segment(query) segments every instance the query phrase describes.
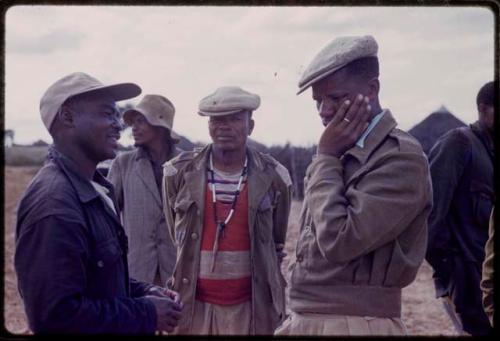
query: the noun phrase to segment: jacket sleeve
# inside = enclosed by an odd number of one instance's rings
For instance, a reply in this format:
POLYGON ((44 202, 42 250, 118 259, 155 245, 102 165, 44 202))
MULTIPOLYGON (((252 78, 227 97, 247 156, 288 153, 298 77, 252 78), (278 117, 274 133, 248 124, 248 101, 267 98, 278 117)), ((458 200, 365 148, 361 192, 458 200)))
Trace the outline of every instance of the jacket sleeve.
POLYGON ((280 164, 276 167, 279 168, 280 177, 276 182, 277 184, 276 189, 279 194, 275 198, 276 203, 273 216, 274 236, 273 235, 275 244, 281 244, 284 246, 286 240, 286 236, 288 225, 288 221, 291 204, 292 192, 291 180, 287 169, 280 164))
POLYGON ((81 223, 71 217, 57 215, 50 215, 22 229, 16 241, 15 266, 18 278, 18 287, 23 300, 30 327, 34 333, 92 333, 153 334, 156 328, 156 311, 153 303, 144 298, 120 297, 104 298, 90 297, 86 295, 86 290, 90 259, 87 231, 81 223))
POLYGON ((155 286, 151 283, 147 283, 136 280, 132 278, 129 279, 130 289, 130 293, 132 297, 139 297, 147 295, 147 291, 153 287, 155 286))
POLYGON ((482 279, 480 284, 483 294, 483 303, 484 309, 489 319, 491 325, 493 326, 494 300, 493 301, 494 289, 494 282, 493 278, 494 274, 494 210, 492 210, 489 226, 489 237, 485 246, 485 259, 483 263, 482 270, 482 279))
POLYGON ((113 184, 115 192, 116 199, 118 203, 119 209, 121 211, 123 210, 124 202, 123 185, 122 172, 120 163, 120 159, 118 157, 113 160, 107 177, 109 181, 113 184))
POLYGON ((343 179, 343 166, 338 158, 327 155, 318 155, 311 164, 308 171, 309 179, 305 198, 316 229, 316 237, 319 249, 323 256, 331 262, 346 262, 368 253, 397 238, 420 211, 431 205, 432 197, 427 163, 425 156, 407 152, 398 152, 385 157, 372 170, 361 176, 358 182, 346 188, 343 179))
POLYGON ((175 237, 175 214, 174 207, 176 195, 175 177, 165 174, 165 169, 162 180, 162 185, 163 209, 166 221, 169 234, 174 245, 178 246, 177 241, 175 237))
POLYGON ((455 130, 444 137, 431 149, 429 157, 433 191, 433 207, 428 222, 428 243, 426 255, 427 260, 435 270, 435 276, 442 279, 444 287, 452 267, 449 260, 449 256, 453 248, 451 241, 450 227, 447 222, 447 218, 452 200, 459 181, 462 176, 464 168, 470 156, 470 144, 467 137, 455 130))

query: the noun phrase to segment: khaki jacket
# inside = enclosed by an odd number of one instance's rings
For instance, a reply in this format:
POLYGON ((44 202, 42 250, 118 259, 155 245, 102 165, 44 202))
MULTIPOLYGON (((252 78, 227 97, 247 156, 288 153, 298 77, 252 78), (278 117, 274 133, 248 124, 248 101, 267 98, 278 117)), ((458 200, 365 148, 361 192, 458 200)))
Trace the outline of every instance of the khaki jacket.
MULTIPOLYGON (((252 323, 251 330, 252 334, 271 334, 285 316, 285 301, 284 292, 285 282, 277 259, 276 246, 285 242, 291 199, 291 181, 287 169, 269 156, 248 148, 249 165, 247 182, 248 190, 248 219, 251 242, 250 254, 252 267, 252 323)), ((207 163, 211 144, 199 151, 185 152, 164 165, 163 189, 164 209, 171 236, 177 247, 177 259, 170 287, 179 293, 184 304, 182 316, 176 331, 179 334, 189 334, 194 308, 197 278, 199 270, 200 250, 204 216, 207 163)))
POLYGON ((305 196, 300 219, 300 234, 296 249, 296 260, 291 262, 290 307, 292 311, 344 315, 399 318, 401 307, 401 288, 412 282, 424 258, 427 234, 427 220, 432 204, 432 194, 428 163, 419 143, 406 133, 396 129, 396 121, 387 109, 382 118, 366 138, 364 148, 354 146, 340 158, 320 154, 313 160, 306 173, 305 196))
MULTIPOLYGON (((169 279, 172 273, 176 257, 176 250, 169 236, 162 206, 162 199, 154 175, 152 166, 144 150, 139 149, 121 154, 113 161, 107 178, 114 186, 123 224, 129 240, 129 269, 131 277, 149 283, 153 283, 158 268, 159 268, 162 285, 169 279)), ((180 152, 174 149, 174 156, 180 152)))
POLYGON ((494 305, 494 301, 493 297, 494 293, 494 258, 495 254, 494 249, 494 208, 491 213, 489 225, 489 237, 486 243, 485 248, 485 259, 482 266, 482 279, 480 285, 482 291, 482 295, 484 310, 487 315, 491 325, 493 326, 494 305))

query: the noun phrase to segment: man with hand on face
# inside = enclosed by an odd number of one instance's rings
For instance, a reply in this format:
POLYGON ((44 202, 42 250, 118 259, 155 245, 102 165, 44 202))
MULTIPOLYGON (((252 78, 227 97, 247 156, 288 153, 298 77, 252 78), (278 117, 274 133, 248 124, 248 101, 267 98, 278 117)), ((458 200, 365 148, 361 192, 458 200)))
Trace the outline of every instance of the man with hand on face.
POLYGON ((317 152, 306 173, 304 203, 299 221, 300 233, 296 248, 296 258, 291 265, 291 285, 289 295, 291 315, 276 331, 277 335, 401 335, 407 333, 401 319, 401 289, 412 282, 424 257, 426 244, 427 218, 431 208, 432 196, 427 160, 418 142, 406 133, 396 128, 396 121, 389 110, 381 108, 378 97, 380 85, 376 41, 370 36, 337 38, 320 51, 305 70, 299 83, 300 93, 312 86, 312 95, 325 129, 319 140, 317 152))
POLYGON ((64 77, 50 86, 41 99, 40 111, 43 122, 53 138, 54 144, 49 161, 34 177, 19 204, 16 231, 16 249, 14 262, 18 280, 18 286, 24 305, 30 328, 35 334, 101 333, 112 334, 152 334, 156 331, 171 331, 177 324, 182 307, 177 293, 139 282, 129 277, 127 266, 127 237, 117 214, 113 187, 96 169, 97 163, 115 157, 121 130, 120 115, 114 102, 138 96, 142 90, 134 83, 124 83, 106 86, 96 79, 84 73, 77 72, 64 77))
POLYGON ((176 258, 176 249, 169 236, 167 227, 162 207, 162 192, 161 188, 162 174, 162 165, 179 153, 175 146, 179 139, 178 135, 172 130, 175 111, 173 104, 163 96, 150 94, 145 96, 137 106, 124 112, 123 119, 127 125, 131 126, 136 148, 135 150, 121 154, 112 162, 108 178, 114 186, 119 208, 122 213, 124 227, 129 239, 129 270, 132 277, 141 281, 158 285, 165 286, 172 273, 176 258))
POLYGON ((252 133, 254 126, 252 112, 258 108, 260 103, 260 97, 239 88, 230 86, 220 88, 200 101, 198 114, 209 117, 208 126, 212 143, 201 150, 184 153, 165 164, 163 185, 165 202, 165 213, 172 237, 177 247, 178 255, 173 277, 172 288, 180 293, 185 305, 176 334, 232 335, 271 334, 285 315, 284 287, 285 283, 280 268, 281 258, 286 234, 291 195, 291 181, 287 170, 274 159, 247 146, 247 137, 252 133))

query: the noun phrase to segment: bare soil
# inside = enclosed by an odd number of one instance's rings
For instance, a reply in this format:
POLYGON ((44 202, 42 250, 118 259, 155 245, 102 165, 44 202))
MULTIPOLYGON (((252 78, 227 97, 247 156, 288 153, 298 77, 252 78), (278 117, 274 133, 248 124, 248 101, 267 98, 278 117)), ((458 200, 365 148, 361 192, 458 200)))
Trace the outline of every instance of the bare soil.
MULTIPOLYGON (((13 266, 16 208, 21 195, 39 167, 5 167, 5 213, 4 217, 5 235, 5 269, 4 316, 6 329, 15 334, 25 334, 30 333, 26 320, 23 304, 17 289, 17 279, 13 266)), ((421 267, 415 281, 403 291, 402 319, 406 326, 410 335, 457 335, 449 319, 439 301, 434 298, 434 289, 432 281, 432 271, 428 264, 424 262, 421 267)), ((298 219, 301 203, 296 201, 292 205, 288 235, 285 248, 288 254, 283 263, 283 269, 287 268, 289 260, 292 256, 298 234, 298 219)))

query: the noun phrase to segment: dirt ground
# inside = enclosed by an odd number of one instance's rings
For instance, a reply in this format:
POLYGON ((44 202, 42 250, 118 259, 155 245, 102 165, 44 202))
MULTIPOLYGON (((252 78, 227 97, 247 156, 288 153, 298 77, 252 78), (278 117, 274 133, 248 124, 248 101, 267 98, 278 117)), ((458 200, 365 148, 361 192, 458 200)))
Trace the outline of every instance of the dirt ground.
MULTIPOLYGON (((38 169, 30 167, 5 167, 5 213, 4 217, 5 235, 5 296, 4 317, 7 331, 17 334, 29 334, 23 305, 17 290, 17 281, 13 266, 15 222, 16 207, 22 193, 38 169)), ((403 290, 402 318, 410 335, 457 335, 449 319, 440 304, 434 297, 434 290, 431 277, 432 272, 428 264, 424 263, 421 267, 415 281, 409 286, 403 290)), ((298 233, 298 227, 297 223, 301 202, 294 202, 292 206, 289 231, 286 246, 286 251, 289 256, 284 259, 283 269, 285 269, 292 255, 298 233)))

